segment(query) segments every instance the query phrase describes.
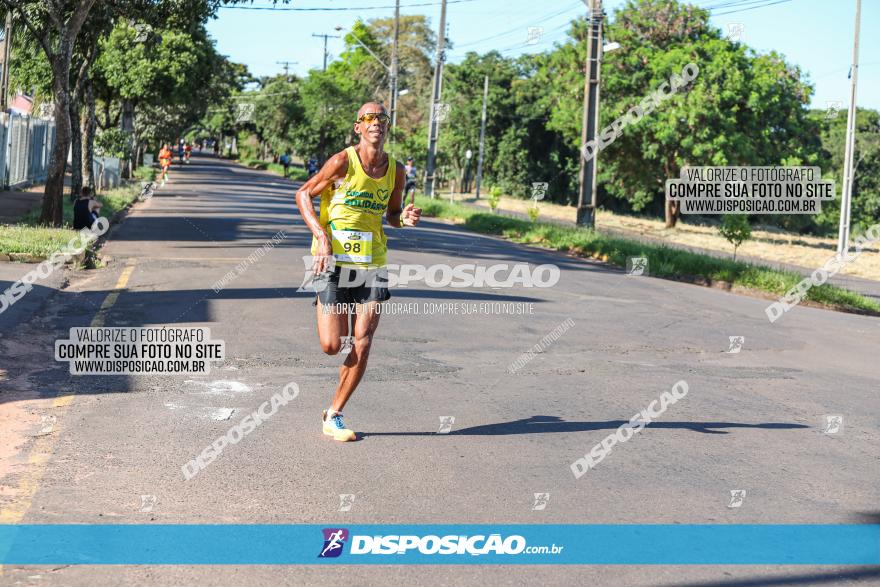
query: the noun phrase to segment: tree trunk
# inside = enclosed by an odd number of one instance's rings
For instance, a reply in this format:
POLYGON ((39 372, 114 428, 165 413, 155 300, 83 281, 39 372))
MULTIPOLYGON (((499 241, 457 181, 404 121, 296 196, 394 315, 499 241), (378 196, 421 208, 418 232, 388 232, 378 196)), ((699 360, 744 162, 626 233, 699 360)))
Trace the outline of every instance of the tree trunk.
POLYGON ((86 110, 86 114, 82 123, 82 178, 83 185, 87 186, 94 190, 93 164, 94 154, 94 142, 97 122, 96 117, 96 105, 95 101, 94 90, 91 79, 88 79, 84 89, 86 110))
POLYGON ((83 183, 82 180, 82 139, 80 122, 81 120, 81 103, 75 98, 70 101, 69 111, 71 126, 71 183, 70 198, 73 200, 79 197, 83 183))
POLYGON ((122 169, 121 176, 125 178, 130 179, 132 175, 131 162, 131 155, 133 148, 134 116, 134 103, 130 100, 122 100, 121 130, 127 134, 127 138, 126 151, 123 156, 122 161, 122 169))
POLYGON ((139 139, 136 130, 133 130, 130 138, 129 161, 130 172, 128 178, 130 179, 134 178, 134 173, 139 165, 138 161, 139 139))
MULTIPOLYGON (((676 201, 675 202, 666 200, 664 203, 665 213, 665 228, 672 228, 676 226, 677 221, 680 211, 680 202, 676 201)), ((664 171, 667 177, 674 177, 671 175, 674 163, 667 160, 664 166, 664 171)))
POLYGON ((109 101, 105 101, 102 106, 103 114, 103 119, 99 118, 95 118, 102 131, 114 125, 112 118, 111 119, 110 105, 109 101))
POLYGON ((665 201, 665 228, 674 228, 676 225, 680 210, 680 202, 665 201))
MULTIPOLYGON (((18 14, 22 23, 32 34, 43 50, 51 67, 53 91, 56 135, 49 163, 40 219, 43 224, 61 226, 63 218, 63 197, 67 152, 70 146, 71 132, 70 104, 71 100, 70 83, 71 63, 74 44, 81 28, 96 0, 81 0, 74 3, 42 2, 43 10, 48 11, 48 15, 40 13, 41 17, 48 16, 48 21, 45 26, 35 26, 29 18, 30 11, 20 10, 18 14), (67 9, 72 7, 72 11, 67 18, 67 9)), ((10 9, 16 10, 15 4, 4 0, 4 4, 10 9)))
POLYGON ((69 80, 70 58, 68 51, 62 51, 60 55, 56 56, 51 62, 53 73, 54 114, 56 127, 56 138, 51 155, 44 192, 40 222, 46 225, 61 226, 63 218, 63 196, 67 154, 70 145, 71 135, 71 123, 69 113, 70 101, 69 80))

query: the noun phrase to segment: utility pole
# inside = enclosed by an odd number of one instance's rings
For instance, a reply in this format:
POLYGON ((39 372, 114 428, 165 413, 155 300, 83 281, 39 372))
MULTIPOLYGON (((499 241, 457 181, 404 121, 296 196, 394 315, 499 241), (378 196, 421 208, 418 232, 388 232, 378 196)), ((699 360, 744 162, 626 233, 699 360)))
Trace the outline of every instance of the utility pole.
POLYGON ((581 144, 580 171, 580 183, 576 221, 577 225, 595 227, 595 217, 597 205, 597 174, 596 161, 598 148, 593 149, 589 160, 583 155, 584 146, 595 139, 599 113, 599 97, 600 53, 602 46, 602 23, 604 17, 601 0, 590 0, 590 15, 589 36, 587 40, 587 54, 585 66, 586 71, 583 110, 581 144))
POLYGON ((313 32, 312 36, 324 39, 323 64, 323 71, 326 71, 328 55, 327 44, 327 38, 342 38, 338 35, 320 34, 314 34, 313 32))
POLYGON ((477 170, 475 186, 476 196, 479 200, 482 175, 482 171, 484 156, 484 143, 487 115, 487 103, 488 93, 489 77, 485 75, 484 82, 484 91, 482 108, 481 123, 477 170))
POLYGON ((841 255, 849 250, 849 240, 851 216, 851 203, 854 178, 854 164, 853 166, 856 117, 857 111, 856 105, 857 97, 857 80, 859 56, 859 43, 861 0, 856 0, 855 26, 853 52, 851 69, 850 100, 848 112, 846 137, 842 193, 840 213, 839 236, 837 251, 841 255))
POLYGON ((397 92, 399 68, 399 57, 398 53, 399 49, 399 40, 400 0, 395 0, 394 28, 391 61, 390 82, 390 112, 392 135, 393 138, 393 130, 396 126, 397 112, 397 103, 398 97, 397 92))
POLYGON ((12 14, 11 10, 7 10, 4 32, 4 46, 3 55, 2 78, 0 81, 0 111, 5 111, 7 107, 7 103, 9 90, 9 65, 11 50, 12 28, 12 14))
POLYGON ((428 151, 426 169, 425 194, 434 198, 434 184, 436 148, 438 132, 438 110, 442 84, 443 64, 445 60, 444 48, 446 32, 446 14, 447 0, 442 0, 440 21, 438 31, 438 38, 431 104, 428 140, 428 151))
POLYGON ((292 65, 298 64, 298 62, 282 61, 278 61, 275 63, 283 66, 283 68, 284 74, 286 79, 289 81, 289 66, 292 65))

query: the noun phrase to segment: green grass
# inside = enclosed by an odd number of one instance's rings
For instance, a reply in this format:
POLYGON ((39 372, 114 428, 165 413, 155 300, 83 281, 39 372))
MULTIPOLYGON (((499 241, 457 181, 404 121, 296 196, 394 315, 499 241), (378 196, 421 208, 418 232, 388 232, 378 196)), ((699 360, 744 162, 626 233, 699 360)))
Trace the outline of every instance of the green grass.
POLYGON ((76 232, 69 229, 47 228, 17 225, 0 225, 0 252, 15 255, 23 254, 42 258, 46 258, 56 251, 61 250, 70 240, 76 236, 76 232))
MULTIPOLYGON (((484 213, 477 210, 437 199, 417 197, 417 205, 423 208, 423 215, 452 219, 477 232, 502 236, 515 242, 540 245, 586 257, 593 257, 624 268, 630 257, 648 257, 648 274, 652 276, 708 284, 719 282, 778 295, 783 294, 804 278, 800 274, 688 252, 664 246, 654 245, 607 236, 589 229, 561 226, 484 213)), ((880 303, 848 290, 826 284, 810 288, 805 299, 838 309, 863 312, 880 315, 880 303)))
MULTIPOLYGON (((244 159, 238 162, 253 169, 266 170, 276 175, 284 177, 283 165, 276 163, 255 159, 244 159)), ((288 178, 297 181, 304 181, 309 178, 306 170, 298 167, 290 166, 289 171, 288 178)))
POLYGON ((144 181, 154 181, 158 173, 158 169, 153 167, 141 166, 134 171, 134 175, 137 180, 144 181))
POLYGON ((473 208, 450 202, 439 199, 433 199, 420 195, 416 195, 416 205, 422 209, 422 214, 426 216, 440 217, 457 221, 463 221, 480 212, 473 208))
MULTIPOLYGON (((46 258, 69 242, 77 233, 73 228, 73 204, 66 194, 63 201, 63 226, 59 228, 39 226, 40 208, 35 209, 23 216, 16 225, 0 225, 0 253, 16 255, 22 254, 38 257, 46 258)), ((100 214, 109 219, 126 208, 138 197, 141 188, 139 183, 132 183, 97 194, 103 205, 100 214)), ((136 175, 148 179, 150 175, 144 167, 136 170, 136 175)))

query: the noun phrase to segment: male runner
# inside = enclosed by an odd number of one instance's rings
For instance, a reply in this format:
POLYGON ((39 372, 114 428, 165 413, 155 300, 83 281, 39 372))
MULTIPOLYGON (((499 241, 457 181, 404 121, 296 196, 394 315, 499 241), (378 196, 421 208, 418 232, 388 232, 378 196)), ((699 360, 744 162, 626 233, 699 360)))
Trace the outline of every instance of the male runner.
POLYGON ((330 356, 340 352, 342 338, 349 335, 348 317, 354 307, 353 330, 354 345, 340 369, 339 380, 331 406, 322 413, 323 433, 339 441, 353 441, 357 435, 343 423, 342 411, 364 374, 373 336, 379 323, 379 304, 391 297, 384 280, 345 286, 358 281, 349 275, 353 272, 382 268, 386 262, 386 239, 382 225, 383 214, 393 227, 417 226, 422 211, 411 204, 403 208, 404 169, 383 150, 390 120, 384 106, 370 101, 359 108, 353 131, 360 137, 358 144, 332 156, 318 173, 305 182, 296 195, 298 209, 313 235, 312 253, 315 257, 313 269, 317 286, 317 329, 322 350, 330 356), (311 198, 320 196, 320 217, 315 214, 311 198), (340 285, 340 276, 344 270, 346 274, 340 285))

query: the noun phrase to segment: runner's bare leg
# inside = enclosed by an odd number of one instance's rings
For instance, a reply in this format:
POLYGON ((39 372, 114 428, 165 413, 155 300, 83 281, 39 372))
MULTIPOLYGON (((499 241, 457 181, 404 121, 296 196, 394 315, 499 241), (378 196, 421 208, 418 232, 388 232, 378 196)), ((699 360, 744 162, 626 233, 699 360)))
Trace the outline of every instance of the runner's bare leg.
POLYGON ((342 412, 345 405, 361 380, 366 368, 373 336, 378 326, 380 317, 379 306, 382 302, 370 302, 359 305, 354 320, 354 344, 351 351, 340 369, 340 380, 335 393, 331 409, 338 412, 342 412))
POLYGON ((324 311, 325 306, 318 299, 317 308, 317 328, 321 347, 323 352, 329 355, 334 355, 338 354, 341 348, 341 337, 348 336, 349 328, 348 312, 343 306, 335 305, 326 306, 327 312, 324 311))

